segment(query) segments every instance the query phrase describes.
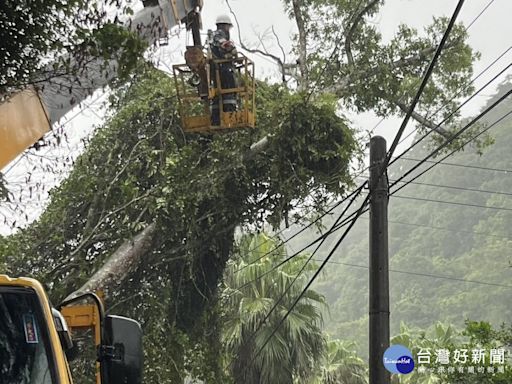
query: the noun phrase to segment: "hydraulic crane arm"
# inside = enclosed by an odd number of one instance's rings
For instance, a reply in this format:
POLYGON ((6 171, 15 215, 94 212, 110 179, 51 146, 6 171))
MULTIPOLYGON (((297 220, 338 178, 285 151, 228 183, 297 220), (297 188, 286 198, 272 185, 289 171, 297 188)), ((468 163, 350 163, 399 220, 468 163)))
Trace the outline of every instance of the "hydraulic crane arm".
MULTIPOLYGON (((69 111, 84 100, 95 91, 108 85, 116 78, 118 65, 117 60, 111 60, 106 63, 102 58, 90 58, 83 70, 78 63, 72 61, 70 66, 82 69, 71 74, 66 74, 38 83, 38 89, 32 88, 27 88, 15 94, 0 106, 0 170, 22 152, 40 139, 56 123, 69 111)), ((137 32, 139 36, 151 45, 161 37, 165 37, 172 28, 183 23, 193 31, 194 41, 199 38, 200 14, 203 4, 203 0, 143 0, 144 6, 125 27, 137 32)))

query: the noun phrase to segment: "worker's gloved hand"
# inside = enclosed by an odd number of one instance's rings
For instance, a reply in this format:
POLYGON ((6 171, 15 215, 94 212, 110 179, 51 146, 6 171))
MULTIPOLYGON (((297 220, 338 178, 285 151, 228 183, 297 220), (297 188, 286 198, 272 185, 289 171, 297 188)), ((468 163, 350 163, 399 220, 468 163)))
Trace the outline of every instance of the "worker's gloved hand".
POLYGON ((228 52, 233 51, 231 50, 235 49, 235 45, 233 41, 229 40, 228 40, 226 41, 225 41, 221 44, 221 48, 228 52))

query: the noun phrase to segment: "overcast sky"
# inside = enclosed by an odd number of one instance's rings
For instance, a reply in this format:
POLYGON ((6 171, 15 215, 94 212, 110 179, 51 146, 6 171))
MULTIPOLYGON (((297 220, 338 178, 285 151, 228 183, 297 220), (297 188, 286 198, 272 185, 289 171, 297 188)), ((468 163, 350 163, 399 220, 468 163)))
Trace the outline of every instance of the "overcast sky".
MULTIPOLYGON (((475 74, 481 71, 512 44, 512 24, 509 19, 512 14, 512 0, 495 0, 469 30, 469 44, 482 54, 480 61, 475 64, 475 74)), ((249 46, 256 46, 258 42, 255 34, 263 34, 273 26, 280 37, 282 43, 288 50, 291 46, 291 38, 295 32, 294 23, 285 16, 281 0, 231 0, 229 1, 240 23, 242 39, 249 46)), ((454 0, 388 0, 380 13, 370 21, 377 25, 386 41, 392 38, 400 23, 405 23, 421 30, 432 22, 433 17, 446 16, 450 18, 458 2, 454 0)), ((205 0, 203 16, 205 26, 213 26, 218 13, 230 13, 225 0, 205 0)), ((458 19, 467 25, 492 1, 489 0, 466 0, 458 19)), ((388 119, 377 128, 376 133, 382 135, 391 142, 400 123, 399 119, 388 119)), ((270 75, 278 78, 277 69, 272 63, 257 56, 253 56, 256 62, 259 76, 264 77, 270 75)), ((508 53, 496 66, 476 82, 477 87, 484 84, 509 63, 512 57, 512 51, 508 53)), ((357 117, 350 115, 361 129, 371 129, 381 120, 370 114, 366 114, 357 117)), ((478 111, 485 102, 485 96, 478 96, 474 102, 469 103, 463 111, 464 115, 471 115, 478 111)), ((491 87, 482 95, 491 95, 496 87, 491 87)), ((272 36, 268 34, 268 44, 271 48, 272 36)), ((279 54, 279 48, 274 44, 274 53, 279 54)), ((235 30, 235 40, 239 36, 235 30)))
MULTIPOLYGON (((293 22, 286 17, 281 0, 231 0, 230 3, 240 23, 242 39, 247 46, 256 47, 258 43, 257 35, 266 36, 266 47, 278 56, 280 52, 269 31, 272 26, 280 38, 281 43, 289 52, 295 28, 293 22)), ((512 24, 509 19, 512 14, 512 0, 495 0, 469 31, 469 44, 482 54, 480 61, 475 64, 475 75, 480 72, 512 44, 512 24)), ((457 0, 388 0, 379 15, 371 20, 379 28, 385 40, 391 38, 400 23, 406 23, 420 29, 431 23, 433 17, 451 15, 457 4, 457 0)), ((82 113, 78 108, 68 114, 65 129, 72 140, 58 151, 44 151, 49 157, 71 152, 75 158, 81 149, 80 139, 90 133, 93 126, 101 123, 104 110, 100 106, 105 97, 98 93, 85 103, 87 104, 82 113)), ((170 39, 170 44, 156 55, 162 59, 161 69, 169 68, 173 63, 182 61, 184 42, 190 38, 185 31, 180 31, 178 37, 170 39)), ((25 178, 28 171, 33 168, 34 157, 31 164, 24 160, 5 167, 6 177, 11 184, 13 193, 18 194, 20 189, 26 184, 25 178)), ((204 34, 208 28, 214 29, 216 15, 230 13, 225 0, 204 0, 203 18, 204 34)), ((491 1, 489 0, 466 0, 458 19, 468 25, 491 1)), ((272 62, 259 56, 250 56, 256 63, 257 78, 279 78, 278 69, 272 62)), ((375 133, 386 137, 389 146, 400 123, 400 119, 388 119, 379 125, 375 133)), ((381 120, 370 113, 359 115, 348 115, 362 131, 371 129, 381 120)), ((497 87, 492 86, 473 101, 463 111, 463 115, 471 115, 477 112, 497 87)), ((482 85, 508 64, 512 58, 510 50, 496 65, 476 82, 477 87, 482 85)), ((42 202, 25 195, 25 202, 31 201, 30 208, 24 210, 30 221, 36 218, 44 204, 44 195, 42 202)), ((61 176, 56 176, 46 173, 40 175, 39 180, 43 180, 50 187, 58 184, 65 173, 61 176)), ((0 233, 5 234, 10 233, 11 229, 0 222, 0 233)), ((18 225, 26 223, 23 213, 16 217, 18 225)), ((238 42, 238 32, 235 27, 232 37, 238 42)), ((4 221, 1 215, 9 212, 0 209, 0 220, 4 221)), ((409 142, 404 142, 403 149, 409 142)), ((414 125, 410 124, 409 132, 414 125)))

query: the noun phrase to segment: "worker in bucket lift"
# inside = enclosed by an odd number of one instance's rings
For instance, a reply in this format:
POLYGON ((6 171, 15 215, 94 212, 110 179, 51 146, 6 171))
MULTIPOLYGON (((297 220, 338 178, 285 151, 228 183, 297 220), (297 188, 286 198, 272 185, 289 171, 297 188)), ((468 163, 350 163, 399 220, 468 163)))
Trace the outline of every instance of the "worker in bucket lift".
MULTIPOLYGON (((233 26, 230 17, 226 15, 221 15, 216 19, 217 30, 213 33, 213 37, 211 43, 211 50, 214 60, 228 60, 235 59, 237 55, 235 44, 230 38, 230 30, 233 26)), ((213 85, 217 88, 215 70, 218 65, 221 84, 221 89, 228 89, 236 87, 235 72, 233 62, 226 62, 213 65, 211 75, 213 81, 213 85)), ((221 95, 223 110, 225 112, 232 112, 236 111, 237 107, 236 95, 232 92, 221 95)), ((218 96, 213 99, 212 106, 212 125, 220 125, 219 101, 218 96)))

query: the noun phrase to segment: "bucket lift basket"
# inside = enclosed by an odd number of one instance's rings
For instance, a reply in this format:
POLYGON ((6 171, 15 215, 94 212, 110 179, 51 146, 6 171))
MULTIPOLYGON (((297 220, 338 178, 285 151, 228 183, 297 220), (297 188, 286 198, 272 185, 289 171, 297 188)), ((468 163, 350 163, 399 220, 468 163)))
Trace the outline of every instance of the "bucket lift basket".
POLYGON ((207 60, 201 50, 191 46, 186 55, 187 64, 172 65, 183 131, 191 133, 203 133, 208 134, 222 132, 231 132, 238 129, 255 128, 255 96, 254 63, 245 56, 240 53, 237 58, 230 60, 207 60), (227 89, 221 88, 221 75, 218 65, 231 63, 234 72, 236 87, 227 89), (223 98, 228 94, 236 99, 236 111, 229 112, 223 111, 223 98), (218 107, 220 124, 212 125, 212 110, 218 107))

